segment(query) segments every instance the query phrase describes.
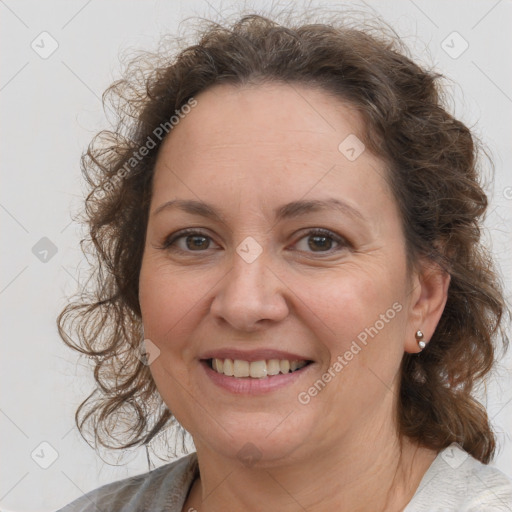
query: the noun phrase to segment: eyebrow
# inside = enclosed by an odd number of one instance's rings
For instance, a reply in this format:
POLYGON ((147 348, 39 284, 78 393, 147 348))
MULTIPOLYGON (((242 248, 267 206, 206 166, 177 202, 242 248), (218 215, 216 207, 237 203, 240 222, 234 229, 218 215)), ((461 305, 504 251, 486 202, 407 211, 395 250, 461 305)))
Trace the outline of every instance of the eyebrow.
MULTIPOLYGON (((299 200, 288 203, 278 208, 274 212, 275 220, 277 221, 299 217, 311 213, 332 209, 340 212, 346 215, 365 221, 367 220, 360 211, 342 200, 334 198, 319 200, 299 200)), ((177 199, 166 202, 154 210, 153 215, 156 215, 165 210, 176 208, 190 214, 197 215, 212 219, 220 222, 224 222, 221 216, 213 206, 202 201, 177 199)))

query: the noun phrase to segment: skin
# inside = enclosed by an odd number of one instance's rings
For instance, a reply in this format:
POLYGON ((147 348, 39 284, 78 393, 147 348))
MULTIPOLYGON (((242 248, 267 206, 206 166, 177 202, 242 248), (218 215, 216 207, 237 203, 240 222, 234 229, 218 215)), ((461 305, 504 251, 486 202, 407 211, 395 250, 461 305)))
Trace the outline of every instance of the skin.
POLYGON ((414 333, 420 328, 429 342, 446 303, 449 277, 434 267, 419 264, 413 275, 407 275, 405 244, 398 207, 385 179, 385 164, 367 150, 351 162, 337 148, 348 135, 355 134, 362 140, 362 120, 353 108, 321 90, 296 85, 270 84, 239 87, 219 85, 196 96, 197 105, 174 129, 161 148, 156 165, 144 255, 140 275, 140 300, 145 336, 161 350, 150 368, 163 400, 182 425, 193 435, 202 477, 195 482, 182 510, 214 511, 227 510, 389 511, 404 510, 437 453, 398 436, 394 420, 400 364, 404 352, 419 352, 414 333), (235 347, 243 350, 275 348, 303 355, 314 362, 293 384, 260 396, 241 396, 220 388, 207 378, 198 358, 207 350, 235 347), (362 331, 371 326, 397 302, 402 308, 306 406, 298 402, 298 394, 307 390, 344 354, 362 331), (358 210, 362 218, 331 209, 277 222, 273 210, 292 200, 338 198, 358 210), (221 214, 219 221, 170 208, 154 214, 158 207, 173 199, 193 199, 211 203, 221 214), (209 239, 199 239, 200 250, 186 244, 186 237, 175 243, 183 252, 161 248, 168 235, 189 227, 200 228, 209 239), (334 241, 323 249, 306 228, 325 228, 349 241, 339 245, 334 241), (263 249, 253 263, 247 263, 235 250, 250 235, 263 249), (259 460, 248 465, 237 454, 248 443, 257 448, 259 460))

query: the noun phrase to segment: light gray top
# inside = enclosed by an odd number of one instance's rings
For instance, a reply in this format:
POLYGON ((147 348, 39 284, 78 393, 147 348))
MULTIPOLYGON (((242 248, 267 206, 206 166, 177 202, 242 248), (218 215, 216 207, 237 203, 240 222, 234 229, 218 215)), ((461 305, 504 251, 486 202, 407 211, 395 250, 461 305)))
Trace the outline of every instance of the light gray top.
MULTIPOLYGON (((483 464, 463 450, 458 444, 454 443, 439 453, 423 477, 412 499, 403 512, 512 512, 512 480, 497 468, 483 464)), ((57 512, 181 512, 189 490, 198 473, 196 452, 146 473, 104 485, 80 497, 57 512)))

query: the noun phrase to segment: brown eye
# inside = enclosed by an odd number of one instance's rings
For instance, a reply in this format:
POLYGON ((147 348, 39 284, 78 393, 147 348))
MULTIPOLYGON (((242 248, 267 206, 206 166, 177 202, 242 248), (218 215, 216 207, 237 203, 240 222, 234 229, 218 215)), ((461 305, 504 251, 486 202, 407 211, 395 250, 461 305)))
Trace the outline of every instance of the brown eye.
POLYGON ((190 229, 186 230, 183 230, 173 234, 165 240, 160 249, 171 250, 175 250, 185 252, 202 252, 210 248, 212 240, 208 235, 200 231, 190 229))
POLYGON ((300 244, 303 240, 308 241, 304 244, 302 244, 302 248, 299 246, 299 250, 305 252, 328 253, 336 252, 348 246, 349 246, 348 242, 343 238, 328 230, 320 229, 315 229, 307 232, 305 236, 302 237, 296 245, 300 244))
POLYGON ((322 251, 331 249, 334 241, 332 238, 321 235, 309 235, 309 240, 308 247, 315 251, 319 249, 322 251))
POLYGON ((200 249, 207 249, 210 244, 207 237, 200 235, 189 235, 184 237, 185 239, 187 248, 191 250, 200 249))

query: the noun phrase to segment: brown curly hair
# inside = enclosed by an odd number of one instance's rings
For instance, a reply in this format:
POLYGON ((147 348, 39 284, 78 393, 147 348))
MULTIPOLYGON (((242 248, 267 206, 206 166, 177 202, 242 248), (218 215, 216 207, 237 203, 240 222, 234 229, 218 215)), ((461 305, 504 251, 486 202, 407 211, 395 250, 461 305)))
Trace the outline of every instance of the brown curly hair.
POLYGON ((96 443, 115 450, 145 444, 177 422, 161 399, 147 365, 136 356, 143 336, 138 286, 151 193, 153 170, 163 138, 156 136, 156 127, 167 126, 166 133, 171 131, 169 117, 212 85, 273 82, 313 85, 356 107, 366 124, 365 145, 388 164, 388 180, 401 212, 409 264, 414 265, 422 257, 438 264, 451 275, 446 307, 431 341, 421 354, 403 354, 398 412, 399 433, 438 451, 455 441, 481 462, 488 463, 495 454, 495 438, 485 409, 472 395, 473 386, 493 368, 497 349, 496 341, 502 338, 504 351, 509 343, 503 335, 502 320, 506 307, 500 282, 488 252, 481 241, 481 227, 488 201, 480 182, 480 156, 485 152, 467 127, 449 114, 442 100, 441 75, 414 63, 399 38, 379 21, 377 29, 355 27, 345 21, 329 19, 329 23, 281 24, 267 17, 251 13, 228 25, 207 21, 194 44, 174 51, 143 52, 129 63, 124 78, 112 84, 103 95, 104 104, 109 97, 119 117, 113 130, 97 133, 81 159, 82 170, 90 188, 83 218, 91 235, 81 242, 83 251, 94 258, 91 275, 81 294, 61 312, 57 321, 60 335, 66 344, 93 359, 97 388, 79 407, 74 417, 80 433, 92 422, 96 443), (76 343, 69 333, 77 335, 76 343))

